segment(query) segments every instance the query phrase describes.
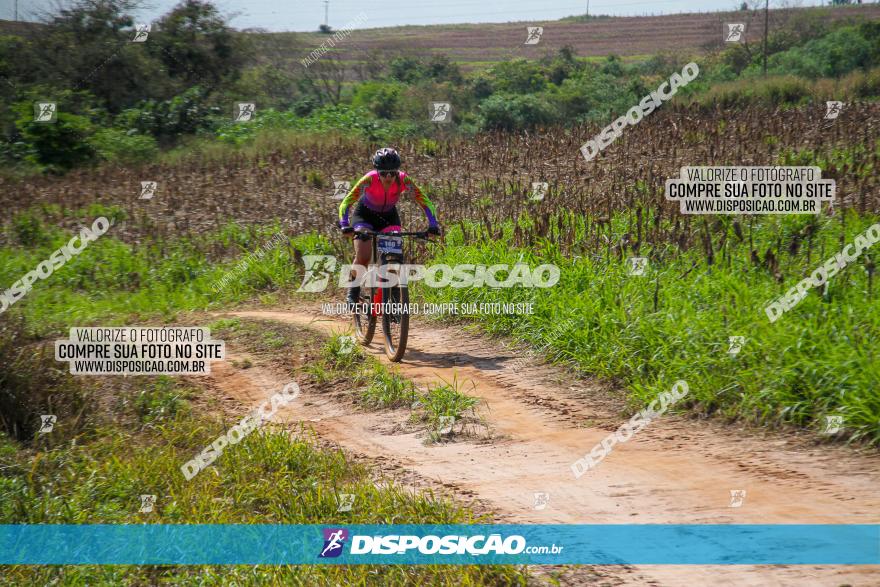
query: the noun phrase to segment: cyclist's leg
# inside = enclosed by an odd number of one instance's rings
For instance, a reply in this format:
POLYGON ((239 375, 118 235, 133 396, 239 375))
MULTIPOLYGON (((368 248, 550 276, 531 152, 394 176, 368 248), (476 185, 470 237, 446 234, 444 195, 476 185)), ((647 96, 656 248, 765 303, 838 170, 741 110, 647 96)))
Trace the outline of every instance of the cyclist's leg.
MULTIPOLYGON (((354 249, 355 255, 353 264, 365 267, 369 264, 370 260, 371 252, 370 240, 367 238, 354 238, 354 249)), ((369 230, 374 230, 368 225, 360 227, 369 230)))
MULTIPOLYGON (((375 217, 376 213, 366 207, 359 201, 355 206, 351 218, 351 222, 356 234, 353 240, 354 246, 354 264, 356 268, 351 271, 350 276, 352 282, 357 276, 358 271, 363 277, 369 264, 372 250, 370 239, 358 238, 357 233, 360 229, 374 231, 375 217)), ((348 291, 347 300, 350 305, 358 303, 361 289, 359 285, 352 285, 348 291)))
MULTIPOLYGON (((356 235, 354 239, 354 257, 353 266, 349 278, 351 283, 356 284, 360 283, 366 273, 367 267, 370 261, 371 251, 371 241, 367 238, 361 238, 356 235), (360 279, 357 277, 360 273, 360 279)), ((348 289, 347 298, 348 304, 354 304, 358 303, 361 289, 360 285, 352 285, 348 289)), ((360 227, 370 229, 366 226, 360 227)))
MULTIPOLYGON (((360 201, 355 206, 351 216, 351 223, 356 233, 360 228, 378 232, 392 226, 400 226, 400 217, 396 206, 385 212, 373 211, 360 201)), ((354 264, 362 267, 362 274, 365 274, 372 252, 372 244, 370 239, 360 239, 356 237, 354 240, 355 254, 354 264)), ((360 286, 349 287, 348 298, 349 303, 357 303, 360 295, 360 286)))

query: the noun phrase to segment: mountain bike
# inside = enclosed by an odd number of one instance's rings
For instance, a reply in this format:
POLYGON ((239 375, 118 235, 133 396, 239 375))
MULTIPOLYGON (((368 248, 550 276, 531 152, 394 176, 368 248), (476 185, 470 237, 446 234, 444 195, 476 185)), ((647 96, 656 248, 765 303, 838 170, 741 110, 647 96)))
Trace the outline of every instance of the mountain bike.
POLYGON ((372 286, 362 286, 358 303, 353 314, 354 328, 361 343, 365 345, 370 344, 374 336, 377 323, 381 318, 385 344, 385 353, 392 362, 399 362, 405 353, 409 330, 409 297, 407 284, 400 278, 399 266, 404 264, 403 245, 403 237, 413 237, 427 240, 428 232, 400 232, 398 227, 391 227, 380 232, 362 230, 356 231, 356 237, 371 239, 372 250, 368 273, 378 274, 381 267, 388 266, 383 275, 396 279, 371 278, 372 286), (395 285, 382 285, 387 281, 396 281, 395 285))

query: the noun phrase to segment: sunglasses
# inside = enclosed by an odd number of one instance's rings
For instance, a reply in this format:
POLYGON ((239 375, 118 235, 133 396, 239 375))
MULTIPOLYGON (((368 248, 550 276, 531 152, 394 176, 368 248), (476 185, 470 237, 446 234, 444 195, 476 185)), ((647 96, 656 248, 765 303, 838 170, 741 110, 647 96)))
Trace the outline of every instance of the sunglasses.
POLYGON ((393 170, 389 171, 380 171, 378 172, 381 177, 392 177, 396 176, 399 172, 398 170, 393 170))

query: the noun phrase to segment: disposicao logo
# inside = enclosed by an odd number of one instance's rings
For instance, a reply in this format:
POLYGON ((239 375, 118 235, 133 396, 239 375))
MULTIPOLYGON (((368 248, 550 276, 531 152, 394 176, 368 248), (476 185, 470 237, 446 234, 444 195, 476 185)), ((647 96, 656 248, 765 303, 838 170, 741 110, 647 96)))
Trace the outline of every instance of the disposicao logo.
POLYGON ((349 533, 347 529, 333 528, 323 528, 324 540, 324 546, 318 558, 334 558, 340 556, 343 551, 345 541, 349 538, 349 533))

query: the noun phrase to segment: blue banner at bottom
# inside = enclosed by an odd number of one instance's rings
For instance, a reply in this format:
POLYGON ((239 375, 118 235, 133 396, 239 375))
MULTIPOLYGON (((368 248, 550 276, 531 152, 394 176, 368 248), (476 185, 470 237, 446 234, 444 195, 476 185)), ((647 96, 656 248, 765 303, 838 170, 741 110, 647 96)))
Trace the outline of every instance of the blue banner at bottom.
POLYGON ((880 525, 0 525, 0 564, 212 564, 574 564, 611 565, 664 564, 880 565, 880 525))

